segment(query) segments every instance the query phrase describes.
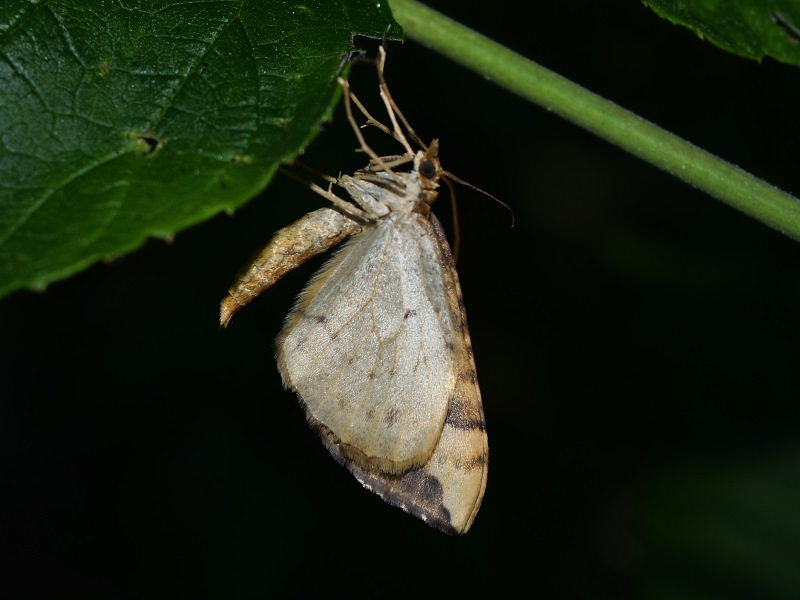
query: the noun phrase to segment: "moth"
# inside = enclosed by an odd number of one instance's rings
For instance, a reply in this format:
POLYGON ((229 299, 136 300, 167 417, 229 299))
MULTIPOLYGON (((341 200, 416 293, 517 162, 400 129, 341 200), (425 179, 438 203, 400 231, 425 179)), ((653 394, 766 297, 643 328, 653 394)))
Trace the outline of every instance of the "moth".
POLYGON ((227 326, 234 313, 301 263, 347 240, 302 291, 276 340, 276 359, 285 387, 297 392, 311 428, 316 431, 334 458, 348 469, 364 487, 448 535, 467 532, 481 505, 487 481, 488 449, 485 422, 464 305, 452 254, 441 225, 430 209, 446 176, 438 157, 438 140, 424 146, 395 104, 384 79, 385 51, 381 47, 377 65, 380 95, 391 122, 391 129, 372 118, 341 77, 346 115, 364 152, 371 158, 368 165, 351 176, 327 177, 327 189, 308 181, 309 186, 333 204, 314 211, 279 231, 249 265, 243 269, 221 303, 220 324, 227 326), (403 145, 404 154, 379 157, 365 142, 350 105, 355 103, 371 125, 380 128, 403 145), (332 192, 334 185, 346 191, 349 201, 332 192), (421 148, 414 151, 407 137, 421 148))

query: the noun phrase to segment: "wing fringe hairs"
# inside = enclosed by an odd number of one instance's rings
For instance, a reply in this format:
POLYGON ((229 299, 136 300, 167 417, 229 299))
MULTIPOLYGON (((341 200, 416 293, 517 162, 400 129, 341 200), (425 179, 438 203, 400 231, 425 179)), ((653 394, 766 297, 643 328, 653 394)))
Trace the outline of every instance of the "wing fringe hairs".
POLYGON ((452 254, 440 224, 429 208, 437 197, 440 180, 447 180, 438 158, 438 140, 426 146, 414 132, 390 96, 383 74, 386 53, 381 47, 377 68, 380 94, 392 124, 390 128, 373 119, 342 79, 346 113, 363 150, 370 158, 369 165, 350 176, 326 177, 327 189, 309 182, 309 186, 333 204, 312 212, 277 232, 260 254, 239 275, 221 305, 220 323, 226 327, 234 313, 306 260, 347 240, 301 293, 276 340, 276 359, 285 386, 297 392, 309 422, 335 459, 348 468, 363 486, 447 534, 460 534, 470 529, 485 492, 488 467, 488 442, 465 310, 452 254), (366 143, 353 116, 351 103, 356 105, 371 125, 379 128, 403 145, 405 154, 380 158, 366 143), (350 202, 333 193, 333 185, 345 189, 350 202), (408 137, 421 148, 414 152, 408 137))

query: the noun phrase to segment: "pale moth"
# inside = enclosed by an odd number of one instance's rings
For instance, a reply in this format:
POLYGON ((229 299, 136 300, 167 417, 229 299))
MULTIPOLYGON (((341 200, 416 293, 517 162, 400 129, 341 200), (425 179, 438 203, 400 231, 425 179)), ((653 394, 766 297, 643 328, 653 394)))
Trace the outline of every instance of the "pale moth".
POLYGON ((297 392, 309 422, 335 459, 347 467, 364 487, 447 534, 467 532, 480 506, 487 481, 488 451, 485 423, 464 306, 452 254, 439 222, 431 210, 443 172, 438 157, 438 140, 426 147, 411 129, 389 94, 383 74, 385 55, 382 47, 377 64, 380 94, 393 127, 389 129, 372 118, 342 79, 346 113, 364 152, 371 158, 369 165, 351 176, 330 177, 327 190, 310 182, 309 186, 334 205, 316 210, 277 232, 268 244, 240 274, 221 304, 221 324, 226 327, 234 313, 306 260, 348 239, 301 293, 276 340, 276 359, 285 386, 297 392), (406 149, 403 155, 380 157, 367 145, 352 114, 351 102, 356 104, 371 124, 392 135, 406 149), (333 184, 346 190, 349 202, 333 193, 333 184), (405 135, 422 148, 415 153, 405 135))

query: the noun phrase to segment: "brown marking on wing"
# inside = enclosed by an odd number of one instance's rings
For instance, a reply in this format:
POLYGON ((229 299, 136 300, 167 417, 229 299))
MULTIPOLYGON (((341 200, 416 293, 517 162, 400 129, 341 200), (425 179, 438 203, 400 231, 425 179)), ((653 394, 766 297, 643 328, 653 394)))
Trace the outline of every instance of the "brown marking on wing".
POLYGON ((384 416, 384 421, 388 427, 392 427, 397 421, 399 416, 399 411, 393 407, 390 407, 384 416))

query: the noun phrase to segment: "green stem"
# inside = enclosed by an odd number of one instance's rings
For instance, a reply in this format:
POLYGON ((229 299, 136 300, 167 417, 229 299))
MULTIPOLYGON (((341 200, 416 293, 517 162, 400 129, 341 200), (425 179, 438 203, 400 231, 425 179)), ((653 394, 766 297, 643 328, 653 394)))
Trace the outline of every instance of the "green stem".
POLYGON ((389 0, 393 14, 408 38, 414 39, 525 98, 563 117, 711 195, 716 198, 795 239, 800 241, 800 203, 797 199, 723 160, 517 54, 414 0, 389 0))

